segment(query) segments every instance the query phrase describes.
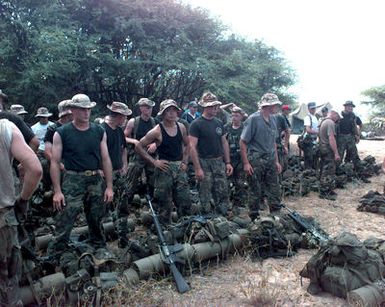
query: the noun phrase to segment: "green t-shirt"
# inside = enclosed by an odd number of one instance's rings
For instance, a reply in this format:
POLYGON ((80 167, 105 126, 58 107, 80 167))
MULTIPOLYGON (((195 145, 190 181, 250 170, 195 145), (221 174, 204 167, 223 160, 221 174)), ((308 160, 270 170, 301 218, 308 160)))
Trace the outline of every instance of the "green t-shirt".
POLYGON ((68 123, 57 129, 57 131, 61 137, 63 147, 62 148, 62 158, 64 162, 65 169, 80 172, 88 170, 98 170, 101 166, 101 158, 100 145, 105 131, 101 126, 91 123, 88 130, 83 131, 76 129, 72 123, 68 123))

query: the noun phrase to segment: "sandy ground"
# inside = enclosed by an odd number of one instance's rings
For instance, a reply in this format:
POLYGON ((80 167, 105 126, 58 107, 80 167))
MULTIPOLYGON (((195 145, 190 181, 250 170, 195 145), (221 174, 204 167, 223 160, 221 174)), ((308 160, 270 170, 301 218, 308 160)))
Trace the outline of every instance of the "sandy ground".
MULTIPOLYGON (((143 304, 188 306, 193 305, 216 306, 346 306, 347 301, 332 296, 326 293, 315 296, 309 295, 306 291, 308 280, 300 278, 299 272, 316 250, 300 250, 295 257, 283 259, 268 259, 262 262, 252 262, 245 256, 235 256, 228 260, 220 263, 212 263, 209 268, 204 269, 187 278, 192 288, 191 292, 181 295, 176 292, 171 282, 164 285, 153 285, 148 297, 149 301, 143 304)), ((350 183, 345 190, 338 190, 338 199, 334 202, 319 199, 317 194, 313 193, 306 197, 291 197, 284 199, 284 203, 301 213, 314 216, 324 229, 333 236, 345 230, 354 233, 362 240, 372 236, 384 238, 384 216, 368 213, 360 212, 356 210, 359 198, 371 189, 382 191, 385 180, 384 174, 371 178, 371 183, 365 184, 358 182, 350 183)), ((361 158, 369 154, 374 156, 378 162, 382 161, 385 151, 385 142, 377 141, 361 141, 358 147, 361 158)))

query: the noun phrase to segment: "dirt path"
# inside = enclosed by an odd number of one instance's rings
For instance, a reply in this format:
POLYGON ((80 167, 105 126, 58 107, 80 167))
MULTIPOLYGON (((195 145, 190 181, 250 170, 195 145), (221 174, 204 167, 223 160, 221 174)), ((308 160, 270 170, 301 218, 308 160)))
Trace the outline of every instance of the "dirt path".
MULTIPOLYGON (((218 264, 213 264, 207 269, 202 269, 200 274, 195 274, 188 278, 193 290, 186 294, 181 295, 176 292, 171 284, 160 285, 152 287, 150 304, 188 306, 194 305, 215 306, 245 306, 249 305, 258 306, 345 306, 347 302, 325 293, 317 296, 311 296, 306 291, 308 281, 304 279, 301 284, 299 273, 310 257, 314 254, 316 250, 300 250, 295 257, 284 259, 268 259, 262 262, 252 262, 244 256, 235 256, 225 262, 218 264)), ((331 234, 335 235, 343 231, 348 231, 354 233, 361 239, 365 239, 370 236, 385 237, 384 230, 385 221, 383 216, 357 211, 358 199, 371 189, 382 191, 385 180, 384 174, 371 178, 371 184, 355 182, 348 184, 347 189, 338 190, 338 198, 336 202, 319 199, 315 192, 306 197, 290 197, 283 200, 286 204, 303 214, 314 216, 324 229, 331 234)), ((359 145, 360 157, 370 154, 376 157, 377 162, 381 162, 385 151, 385 142, 377 141, 362 141, 359 145)))

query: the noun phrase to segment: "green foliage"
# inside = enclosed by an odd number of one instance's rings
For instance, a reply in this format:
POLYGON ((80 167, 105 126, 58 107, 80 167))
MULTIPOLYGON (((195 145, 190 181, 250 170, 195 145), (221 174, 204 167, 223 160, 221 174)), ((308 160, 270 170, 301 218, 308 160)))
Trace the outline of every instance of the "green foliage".
POLYGON ((366 101, 362 101, 362 103, 370 105, 373 107, 372 112, 372 116, 377 117, 375 116, 380 116, 385 117, 385 85, 377 87, 373 87, 362 92, 362 96, 363 95, 369 98, 370 99, 366 101))
POLYGON ((75 93, 84 92, 98 103, 100 110, 105 110, 105 104, 114 100, 123 101, 132 106, 140 97, 149 97, 160 103, 163 99, 170 98, 183 102, 199 97, 204 90, 212 90, 222 101, 239 103, 249 111, 256 109, 253 104, 264 92, 273 91, 284 97, 284 101, 290 103, 293 98, 285 94, 285 90, 294 83, 294 73, 277 50, 258 41, 252 42, 234 36, 224 37, 226 28, 221 22, 210 17, 205 10, 192 8, 174 0, 43 0, 39 1, 17 0, 10 1, 0 0, 0 32, 1 38, 0 61, 0 86, 10 97, 12 103, 21 103, 31 112, 41 105, 47 105, 53 110, 58 101, 69 98, 75 93))

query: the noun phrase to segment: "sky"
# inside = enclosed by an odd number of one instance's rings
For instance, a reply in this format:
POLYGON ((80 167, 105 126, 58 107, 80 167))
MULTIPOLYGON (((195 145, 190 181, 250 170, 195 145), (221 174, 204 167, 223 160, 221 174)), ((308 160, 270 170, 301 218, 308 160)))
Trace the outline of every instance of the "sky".
POLYGON ((365 118, 369 110, 367 106, 361 105, 359 101, 366 100, 360 93, 369 88, 385 84, 385 1, 373 0, 317 0, 199 0, 183 0, 195 7, 202 7, 208 9, 211 15, 218 18, 225 24, 229 26, 233 32, 252 40, 259 39, 281 51, 291 67, 296 71, 298 83, 288 90, 298 96, 298 103, 316 101, 318 105, 329 101, 337 110, 342 109, 342 104, 347 100, 353 100, 357 107, 354 112, 365 118))

